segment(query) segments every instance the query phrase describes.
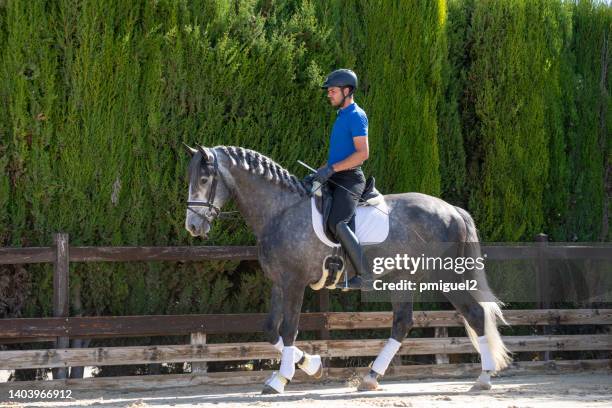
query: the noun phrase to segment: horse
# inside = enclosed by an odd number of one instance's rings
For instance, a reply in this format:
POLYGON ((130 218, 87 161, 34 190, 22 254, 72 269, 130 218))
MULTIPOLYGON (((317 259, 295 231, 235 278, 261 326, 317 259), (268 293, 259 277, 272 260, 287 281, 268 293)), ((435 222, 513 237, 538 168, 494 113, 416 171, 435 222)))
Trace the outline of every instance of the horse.
MULTIPOLYGON (((193 148, 183 144, 191 157, 188 170, 189 186, 185 227, 192 236, 207 239, 213 222, 221 213, 221 208, 232 198, 235 202, 238 210, 255 235, 258 243, 258 259, 265 276, 272 281, 270 309, 263 327, 266 340, 281 353, 280 368, 265 381, 262 393, 282 393, 295 374, 296 366, 310 376, 321 378, 323 367, 320 355, 310 354, 294 346, 298 332, 298 325, 305 289, 321 279, 323 259, 330 251, 313 232, 311 216, 311 193, 300 180, 271 159, 256 151, 241 147, 220 145, 213 147, 197 146, 193 148)), ((384 195, 389 211, 389 235, 382 244, 365 246, 364 250, 368 260, 374 257, 392 257, 399 253, 411 253, 412 244, 443 242, 468 243, 464 255, 480 257, 480 246, 474 221, 467 211, 435 197, 415 192, 384 195)), ((491 376, 508 366, 512 359, 498 332, 497 319, 506 324, 501 308, 504 304, 491 293, 483 266, 472 265, 463 275, 477 281, 480 292, 488 295, 484 301, 466 291, 441 293, 453 306, 461 317, 471 343, 480 355, 482 370, 470 390, 491 390, 491 376)), ((393 321, 390 337, 357 387, 359 391, 376 390, 389 364, 413 325, 413 303, 410 298, 392 301, 393 321)))

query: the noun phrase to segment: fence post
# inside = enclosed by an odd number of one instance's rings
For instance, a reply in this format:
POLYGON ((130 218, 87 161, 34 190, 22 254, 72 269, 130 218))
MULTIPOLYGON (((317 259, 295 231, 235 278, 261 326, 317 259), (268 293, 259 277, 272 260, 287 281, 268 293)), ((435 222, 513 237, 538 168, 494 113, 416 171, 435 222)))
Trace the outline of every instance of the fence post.
MULTIPOLYGON (((535 238, 538 246, 537 273, 537 279, 536 281, 537 285, 538 307, 541 309, 550 309, 550 283, 548 271, 548 255, 546 251, 546 247, 548 244, 548 235, 543 233, 538 233, 535 238)), ((545 351, 541 354, 544 361, 550 361, 550 351, 545 351)), ((550 327, 547 325, 542 328, 542 333, 546 335, 550 334, 550 327)))
MULTIPOLYGON (((319 311, 324 313, 329 311, 329 290, 324 288, 319 291, 319 311)), ((320 336, 322 340, 326 340, 330 338, 329 330, 326 328, 320 330, 320 336)))
MULTIPOLYGON (((329 289, 322 288, 319 292, 319 312, 325 313, 329 311, 329 289)), ((326 340, 330 339, 330 335, 329 331, 326 327, 325 329, 320 330, 320 336, 321 340, 326 340)), ((322 358, 322 363, 324 367, 329 366, 329 359, 325 357, 322 358)), ((327 322, 327 317, 326 320, 327 322)), ((326 326, 327 327, 327 323, 326 326)))
MULTIPOLYGON (((69 315, 69 235, 66 233, 56 233, 53 237, 55 248, 53 287, 53 305, 54 317, 62 317, 67 318, 69 315)), ((55 348, 60 349, 69 348, 69 337, 57 337, 55 343, 55 348)), ((52 369, 53 379, 65 379, 67 376, 67 368, 56 368, 52 369)))
MULTIPOLYGON (((195 345, 206 345, 206 333, 200 332, 195 333, 191 333, 191 339, 190 344, 195 345)), ((191 362, 192 370, 192 374, 200 374, 207 373, 207 362, 191 362)))
MULTIPOLYGON (((444 338, 448 337, 448 328, 446 327, 436 327, 434 337, 437 338, 444 338)), ((449 359, 449 355, 447 354, 435 354, 436 364, 448 364, 450 360, 449 359)))

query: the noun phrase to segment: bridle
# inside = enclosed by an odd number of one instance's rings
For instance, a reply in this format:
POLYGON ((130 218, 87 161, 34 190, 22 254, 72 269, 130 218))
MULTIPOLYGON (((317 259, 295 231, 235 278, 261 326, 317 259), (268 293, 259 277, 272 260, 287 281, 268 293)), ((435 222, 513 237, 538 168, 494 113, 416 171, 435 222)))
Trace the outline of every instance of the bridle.
MULTIPOLYGON (((208 193, 207 201, 187 201, 187 209, 210 223, 221 214, 220 208, 214 205, 218 176, 222 177, 219 171, 217 157, 214 149, 209 149, 212 153, 213 159, 212 170, 211 175, 212 179, 212 183, 208 193), (206 215, 200 214, 194 207, 198 207, 200 208, 205 207, 209 208, 206 215)), ((211 168, 211 165, 207 163, 207 167, 211 168)), ((201 152, 203 156, 204 158, 204 152, 201 152)), ((190 196, 191 194, 191 185, 190 187, 190 196)))

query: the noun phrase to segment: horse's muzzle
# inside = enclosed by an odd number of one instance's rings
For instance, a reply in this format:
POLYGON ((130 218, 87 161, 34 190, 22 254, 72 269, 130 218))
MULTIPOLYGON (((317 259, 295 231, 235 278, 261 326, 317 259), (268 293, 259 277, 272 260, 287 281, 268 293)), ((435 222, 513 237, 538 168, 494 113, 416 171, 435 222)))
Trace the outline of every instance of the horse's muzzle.
POLYGON ((208 231, 206 231, 204 225, 200 225, 199 227, 193 224, 189 224, 188 228, 187 228, 189 233, 194 237, 199 237, 205 240, 209 239, 208 238, 208 231))

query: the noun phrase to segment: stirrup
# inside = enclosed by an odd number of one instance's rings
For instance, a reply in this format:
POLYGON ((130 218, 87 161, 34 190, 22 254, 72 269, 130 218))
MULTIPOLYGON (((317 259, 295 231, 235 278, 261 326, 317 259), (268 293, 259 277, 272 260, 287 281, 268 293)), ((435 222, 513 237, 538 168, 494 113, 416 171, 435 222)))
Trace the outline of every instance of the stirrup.
POLYGON ((368 281, 364 280, 361 276, 357 275, 348 280, 343 283, 345 284, 339 287, 344 291, 353 290, 370 291, 374 290, 373 285, 373 281, 368 281))

